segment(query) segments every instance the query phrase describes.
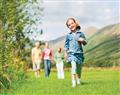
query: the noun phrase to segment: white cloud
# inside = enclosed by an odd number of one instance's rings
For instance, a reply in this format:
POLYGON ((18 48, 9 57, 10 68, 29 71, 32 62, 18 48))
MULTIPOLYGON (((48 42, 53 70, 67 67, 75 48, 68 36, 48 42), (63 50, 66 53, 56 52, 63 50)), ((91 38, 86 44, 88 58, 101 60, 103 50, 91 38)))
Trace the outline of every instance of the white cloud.
POLYGON ((119 3, 117 1, 108 0, 110 1, 105 0, 107 1, 100 0, 102 1, 94 0, 89 0, 85 1, 75 0, 44 0, 44 10, 43 25, 43 29, 44 33, 41 38, 41 39, 48 40, 54 39, 61 36, 61 35, 65 35, 67 32, 65 31, 68 31, 65 25, 66 19, 69 17, 74 17, 79 21, 80 21, 81 26, 85 27, 89 26, 93 26, 102 27, 106 25, 107 25, 119 22, 119 3))

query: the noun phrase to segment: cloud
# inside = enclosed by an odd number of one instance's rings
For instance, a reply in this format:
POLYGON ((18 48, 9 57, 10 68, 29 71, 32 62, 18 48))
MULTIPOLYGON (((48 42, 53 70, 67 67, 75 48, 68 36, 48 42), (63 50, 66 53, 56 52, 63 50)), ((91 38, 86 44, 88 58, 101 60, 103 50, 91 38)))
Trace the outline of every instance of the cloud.
POLYGON ((102 0, 101 1, 95 0, 79 1, 81 0, 44 0, 44 9, 43 26, 44 30, 43 28, 44 33, 42 37, 41 38, 49 40, 54 39, 62 35, 64 35, 66 34, 68 30, 65 25, 66 19, 69 17, 73 17, 77 19, 80 22, 81 26, 85 27, 90 26, 95 26, 100 28, 107 25, 117 23, 119 22, 119 4, 117 0, 114 1, 110 0, 106 1, 102 0))

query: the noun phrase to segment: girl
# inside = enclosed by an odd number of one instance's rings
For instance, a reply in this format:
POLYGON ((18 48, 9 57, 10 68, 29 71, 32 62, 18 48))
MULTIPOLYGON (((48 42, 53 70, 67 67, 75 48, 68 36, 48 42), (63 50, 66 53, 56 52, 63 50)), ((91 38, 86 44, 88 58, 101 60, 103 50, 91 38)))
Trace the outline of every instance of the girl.
POLYGON ((63 64, 63 55, 61 51, 63 50, 60 48, 58 48, 56 53, 55 54, 54 59, 56 63, 57 71, 58 80, 59 79, 64 79, 64 75, 63 64))
POLYGON ((85 36, 80 30, 80 26, 78 24, 75 20, 74 18, 68 18, 67 22, 66 23, 67 27, 70 29, 70 33, 67 34, 65 43, 64 47, 65 51, 64 57, 65 55, 65 57, 68 61, 68 63, 71 63, 71 67, 72 83, 72 87, 75 87, 76 86, 76 82, 77 80, 77 84, 81 84, 80 83, 81 74, 82 64, 84 60, 83 51, 82 45, 86 45, 87 44, 85 36))

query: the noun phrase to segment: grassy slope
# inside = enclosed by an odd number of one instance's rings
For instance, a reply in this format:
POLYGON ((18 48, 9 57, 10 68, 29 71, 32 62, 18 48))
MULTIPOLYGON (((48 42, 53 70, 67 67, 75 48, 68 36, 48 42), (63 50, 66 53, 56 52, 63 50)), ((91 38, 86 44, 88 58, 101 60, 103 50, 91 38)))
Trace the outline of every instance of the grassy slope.
POLYGON ((65 73, 65 79, 63 80, 58 80, 56 77, 56 72, 52 72, 51 75, 51 77, 49 79, 44 77, 44 73, 42 71, 42 74, 40 78, 34 78, 34 74, 31 72, 29 72, 29 77, 27 81, 22 84, 22 86, 20 85, 17 86, 17 89, 15 89, 7 94, 3 94, 3 93, 0 95, 119 95, 119 86, 120 88, 119 82, 120 78, 119 76, 119 72, 115 70, 110 70, 103 69, 97 70, 91 69, 93 70, 83 70, 82 79, 82 85, 75 87, 77 88, 72 88, 71 86, 70 71, 68 72, 67 70, 65 73))
POLYGON ((98 32, 88 39, 88 43, 86 47, 85 48, 85 52, 86 60, 89 61, 93 60, 97 62, 97 61, 108 60, 108 58, 110 62, 110 60, 113 61, 117 61, 119 60, 120 52, 119 54, 120 48, 120 24, 118 24, 114 25, 108 26, 98 31, 98 32))

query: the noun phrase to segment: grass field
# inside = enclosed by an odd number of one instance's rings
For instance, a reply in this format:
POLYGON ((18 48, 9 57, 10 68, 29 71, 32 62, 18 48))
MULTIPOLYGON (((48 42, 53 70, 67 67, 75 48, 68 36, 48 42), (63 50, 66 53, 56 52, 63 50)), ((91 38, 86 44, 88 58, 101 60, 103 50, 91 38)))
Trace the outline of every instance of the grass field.
POLYGON ((83 69, 82 78, 82 84, 74 88, 71 87, 70 71, 69 70, 65 71, 65 79, 63 80, 58 80, 56 74, 56 72, 54 71, 51 72, 50 78, 45 78, 44 75, 44 71, 41 72, 41 77, 39 78, 35 78, 33 72, 28 72, 28 79, 24 82, 14 85, 14 89, 7 92, 1 93, 1 95, 120 95, 120 72, 118 70, 108 69, 96 69, 92 68, 94 69, 83 69))

